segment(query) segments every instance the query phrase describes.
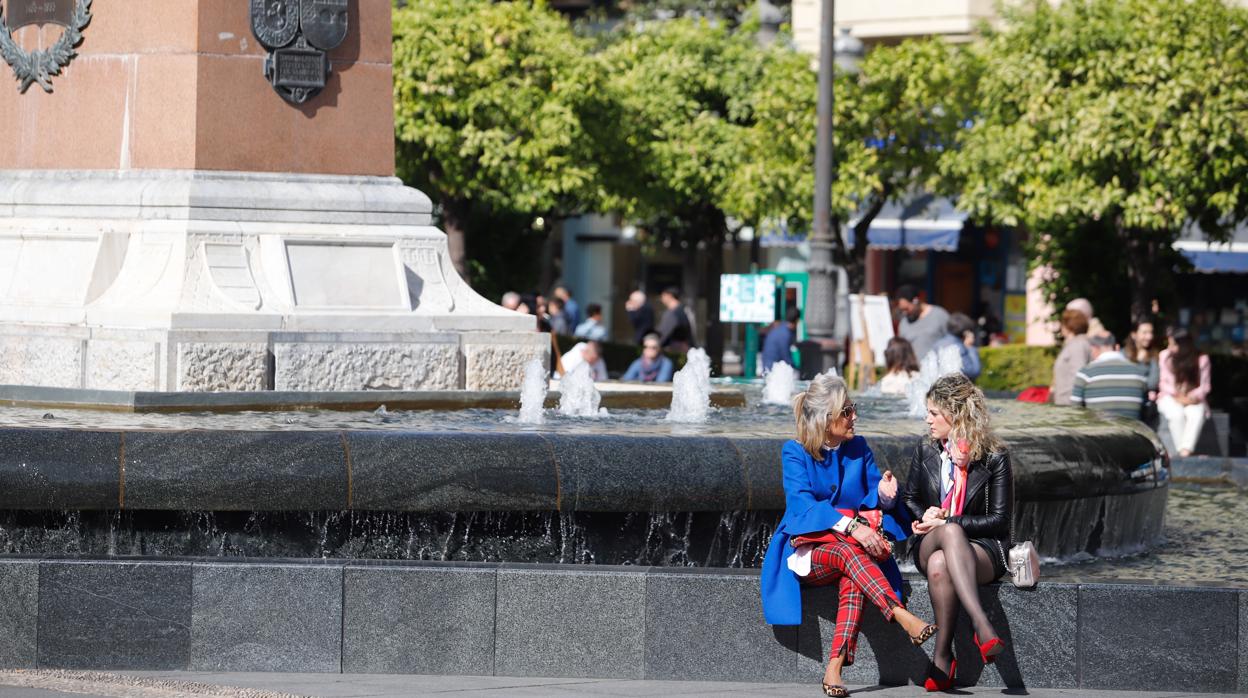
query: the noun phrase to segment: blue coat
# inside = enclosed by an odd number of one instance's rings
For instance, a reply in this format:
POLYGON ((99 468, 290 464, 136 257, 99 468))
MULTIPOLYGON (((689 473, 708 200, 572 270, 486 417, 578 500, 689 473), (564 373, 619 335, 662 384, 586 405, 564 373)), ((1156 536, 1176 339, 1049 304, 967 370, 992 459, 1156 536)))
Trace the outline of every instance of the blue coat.
MULTIPOLYGON (((827 531, 843 516, 836 509, 879 509, 877 485, 882 477, 864 437, 856 436, 819 460, 812 458, 796 440, 789 440, 782 449, 783 477, 786 499, 786 511, 770 543, 761 572, 761 592, 764 615, 767 622, 774 625, 801 625, 801 593, 799 579, 787 566, 786 561, 794 549, 789 543, 790 536, 827 531)), ((884 517, 884 529, 899 541, 907 538, 906 525, 909 520, 904 507, 896 507, 900 491, 892 509, 884 517)), ((898 597, 902 598, 900 571, 894 559, 890 558, 880 565, 898 597)))

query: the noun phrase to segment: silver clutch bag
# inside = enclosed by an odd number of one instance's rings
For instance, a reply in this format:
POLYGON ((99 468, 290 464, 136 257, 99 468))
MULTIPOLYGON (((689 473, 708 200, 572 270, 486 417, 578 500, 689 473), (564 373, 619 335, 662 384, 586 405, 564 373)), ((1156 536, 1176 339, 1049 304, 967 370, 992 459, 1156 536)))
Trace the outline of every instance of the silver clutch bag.
POLYGON ((1030 588, 1036 585, 1040 576, 1039 556, 1031 541, 1025 541, 1010 548, 1008 556, 1008 567, 1014 586, 1022 588, 1030 588))

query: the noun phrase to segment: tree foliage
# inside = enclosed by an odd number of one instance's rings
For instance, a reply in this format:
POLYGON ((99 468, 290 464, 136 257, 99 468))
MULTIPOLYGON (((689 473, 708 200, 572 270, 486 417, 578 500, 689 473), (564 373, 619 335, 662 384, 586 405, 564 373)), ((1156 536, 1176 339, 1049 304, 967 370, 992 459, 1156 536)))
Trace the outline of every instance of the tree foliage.
POLYGON ((1248 212, 1248 14, 1220 0, 1068 0, 1056 6, 1037 0, 1006 14, 1008 29, 987 37, 986 70, 979 90, 978 117, 945 161, 945 171, 963 182, 961 205, 976 215, 1031 229, 1039 263, 1052 263, 1062 276, 1062 253, 1093 224, 1109 226, 1127 259, 1133 311, 1140 314, 1171 271, 1171 245, 1183 227, 1194 220, 1214 239, 1223 239, 1248 212))
POLYGON ((462 235, 470 201, 502 211, 557 215, 581 209, 602 200, 595 137, 585 124, 600 123, 604 81, 595 61, 587 60, 584 40, 575 36, 562 16, 548 9, 541 0, 496 3, 489 0, 420 0, 394 10, 394 58, 397 161, 400 177, 432 194, 440 204, 456 267, 465 272, 462 235))
POLYGON ((922 190, 955 196, 959 182, 941 171, 940 162, 973 113, 982 59, 973 49, 933 38, 874 48, 865 58, 858 76, 839 85, 836 130, 843 154, 839 169, 841 177, 851 174, 847 194, 858 202, 853 246, 846 259, 854 291, 863 290, 868 227, 886 202, 898 200, 922 190))

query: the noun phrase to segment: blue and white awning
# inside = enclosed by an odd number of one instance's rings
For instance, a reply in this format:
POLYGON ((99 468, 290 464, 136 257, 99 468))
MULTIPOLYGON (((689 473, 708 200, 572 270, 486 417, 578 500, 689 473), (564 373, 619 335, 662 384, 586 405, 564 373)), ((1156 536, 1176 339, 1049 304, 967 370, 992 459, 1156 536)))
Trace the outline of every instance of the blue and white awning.
POLYGON ((1229 243, 1214 243, 1208 242, 1203 232, 1193 224, 1185 230, 1179 240, 1174 243, 1173 247, 1184 255, 1193 265, 1197 273, 1248 273, 1248 227, 1242 226, 1236 229, 1229 243))
MULTIPOLYGON (((958 210, 949 199, 928 193, 923 193, 912 196, 901 202, 886 203, 868 229, 868 245, 872 248, 886 250, 906 249, 952 252, 957 250, 967 214, 958 210)), ((761 247, 797 247, 808 240, 807 231, 791 231, 784 222, 771 221, 758 226, 761 247)), ((849 243, 853 245, 854 229, 859 217, 849 220, 847 231, 849 243)))
MULTIPOLYGON (((951 200, 928 193, 922 193, 900 202, 891 202, 886 204, 868 228, 868 245, 872 248, 886 250, 908 249, 953 252, 957 250, 967 214, 957 209, 951 200)), ((852 245, 854 235, 854 226, 859 221, 855 219, 850 221, 849 234, 852 245)))

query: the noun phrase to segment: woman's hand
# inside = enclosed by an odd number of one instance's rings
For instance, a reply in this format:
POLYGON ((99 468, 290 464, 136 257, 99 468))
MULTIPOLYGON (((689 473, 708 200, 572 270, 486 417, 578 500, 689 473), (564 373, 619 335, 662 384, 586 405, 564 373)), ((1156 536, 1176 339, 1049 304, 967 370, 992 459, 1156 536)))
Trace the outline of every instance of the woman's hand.
POLYGON ((947 511, 941 507, 930 506, 925 512, 922 517, 922 522, 931 522, 937 520, 943 520, 947 515, 947 511))
POLYGON ((898 482, 890 470, 883 473, 877 487, 878 494, 881 499, 891 500, 896 498, 898 490, 898 482))
POLYGON ((887 546, 882 536, 868 526, 864 525, 858 525, 851 534, 863 547, 872 557, 881 557, 887 553, 887 546))
POLYGON ((936 527, 945 524, 945 518, 934 518, 932 519, 926 519, 922 521, 912 523, 912 531, 918 535, 926 534, 936 527))

